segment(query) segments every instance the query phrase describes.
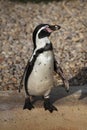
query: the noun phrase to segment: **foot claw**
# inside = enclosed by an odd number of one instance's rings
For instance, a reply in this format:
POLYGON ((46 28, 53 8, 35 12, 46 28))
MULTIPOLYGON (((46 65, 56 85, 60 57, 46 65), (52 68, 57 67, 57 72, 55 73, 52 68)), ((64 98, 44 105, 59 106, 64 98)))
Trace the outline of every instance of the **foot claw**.
POLYGON ((26 97, 25 102, 23 109, 27 109, 30 110, 34 108, 34 107, 30 101, 30 100, 31 99, 27 98, 26 97))

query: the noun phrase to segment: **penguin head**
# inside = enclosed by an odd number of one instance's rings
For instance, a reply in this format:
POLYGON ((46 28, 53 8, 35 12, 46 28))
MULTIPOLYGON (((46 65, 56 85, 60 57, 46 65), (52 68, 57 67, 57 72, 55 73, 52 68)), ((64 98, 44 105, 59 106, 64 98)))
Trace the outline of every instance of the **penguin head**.
POLYGON ((34 49, 36 48, 36 36, 38 39, 42 39, 46 37, 49 37, 52 32, 60 29, 61 27, 58 25, 53 25, 45 24, 42 24, 38 25, 35 29, 33 33, 33 37, 34 49))

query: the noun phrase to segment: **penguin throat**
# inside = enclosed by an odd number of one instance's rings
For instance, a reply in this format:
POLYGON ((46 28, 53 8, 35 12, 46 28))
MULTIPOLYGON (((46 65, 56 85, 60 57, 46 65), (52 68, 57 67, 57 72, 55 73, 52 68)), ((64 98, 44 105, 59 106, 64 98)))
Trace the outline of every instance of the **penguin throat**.
POLYGON ((46 44, 47 43, 51 44, 50 43, 50 39, 49 41, 48 37, 44 37, 46 38, 38 39, 36 41, 36 48, 39 48, 37 49, 44 47, 46 44))

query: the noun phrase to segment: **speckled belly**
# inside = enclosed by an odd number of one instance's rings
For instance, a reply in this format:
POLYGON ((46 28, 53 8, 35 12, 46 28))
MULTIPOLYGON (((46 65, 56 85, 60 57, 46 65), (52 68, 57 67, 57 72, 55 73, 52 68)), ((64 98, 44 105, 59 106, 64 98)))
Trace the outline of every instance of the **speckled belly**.
POLYGON ((33 68, 33 71, 32 71, 30 76, 28 80, 28 90, 30 95, 43 95, 47 92, 46 91, 50 90, 53 86, 53 71, 54 67, 53 62, 53 53, 49 51, 50 52, 46 52, 43 54, 39 55, 39 56, 36 61, 33 68))

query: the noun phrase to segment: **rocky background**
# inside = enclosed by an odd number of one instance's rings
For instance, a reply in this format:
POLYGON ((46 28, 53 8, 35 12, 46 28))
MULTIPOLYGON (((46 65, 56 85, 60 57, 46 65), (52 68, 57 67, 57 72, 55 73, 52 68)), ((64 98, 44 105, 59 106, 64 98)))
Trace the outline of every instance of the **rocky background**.
MULTIPOLYGON (((32 53, 33 48, 32 35, 33 30, 37 25, 41 23, 58 24, 61 26, 61 30, 58 31, 53 33, 50 38, 53 44, 54 50, 55 55, 57 60, 63 69, 70 82, 70 86, 75 85, 82 85, 87 84, 87 1, 85 0, 63 0, 57 1, 53 0, 53 1, 49 0, 48 2, 43 0, 39 2, 40 1, 37 2, 33 0, 29 1, 30 0, 24 2, 20 0, 20 1, 15 0, 9 1, 11 0, 0 0, 0 90, 7 90, 18 89, 22 75, 28 60, 30 57, 32 53)), ((60 79, 58 77, 58 84, 62 83, 60 79)))

